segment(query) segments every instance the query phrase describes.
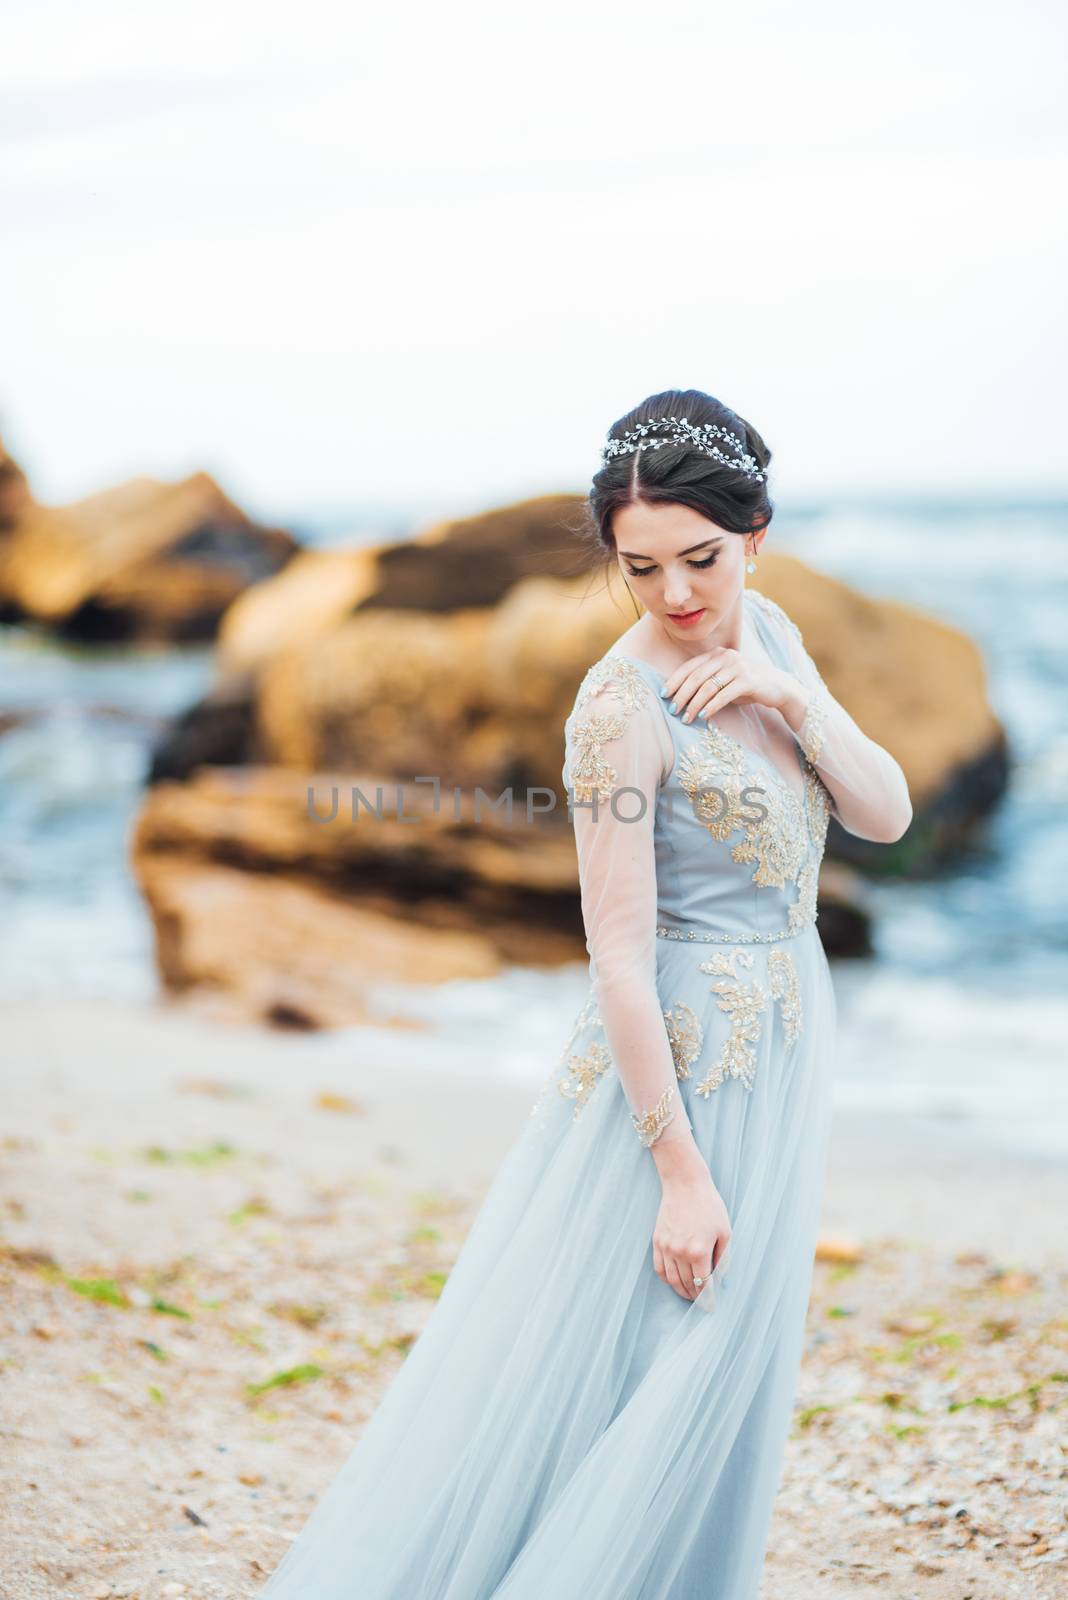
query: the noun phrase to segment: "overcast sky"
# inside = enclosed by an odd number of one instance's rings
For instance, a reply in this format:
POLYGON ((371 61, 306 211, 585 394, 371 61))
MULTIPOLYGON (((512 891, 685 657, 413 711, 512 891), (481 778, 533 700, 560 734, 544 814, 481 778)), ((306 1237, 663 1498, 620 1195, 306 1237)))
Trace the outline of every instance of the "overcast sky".
POLYGON ((744 0, 730 4, 472 0, 364 5, 323 0, 184 0, 181 5, 28 0, 6 14, 0 64, 0 182, 3 226, 0 430, 45 499, 69 498, 142 471, 167 476, 204 466, 262 514, 373 502, 466 511, 532 492, 585 489, 608 424, 650 391, 693 385, 721 397, 756 424, 774 451, 772 498, 902 490, 1033 495, 1068 492, 1065 427, 1068 129, 1064 6, 1049 0, 901 0, 892 7, 744 0))

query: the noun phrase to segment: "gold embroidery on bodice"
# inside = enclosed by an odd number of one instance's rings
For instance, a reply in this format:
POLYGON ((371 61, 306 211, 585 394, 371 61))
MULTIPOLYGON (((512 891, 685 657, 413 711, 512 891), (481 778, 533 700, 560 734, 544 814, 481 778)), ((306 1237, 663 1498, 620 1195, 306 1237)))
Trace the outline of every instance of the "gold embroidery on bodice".
POLYGON ((575 754, 568 768, 570 786, 576 800, 582 803, 592 803, 595 793, 600 801, 609 802, 618 784, 618 772, 604 757, 603 748, 606 743, 621 736, 625 727, 625 718, 640 706, 643 696, 651 693, 637 666, 623 655, 606 655, 588 669, 577 692, 574 709, 575 719, 569 731, 575 754), (611 689, 623 707, 623 717, 615 712, 583 711, 590 698, 606 688, 611 689))
POLYGON ((699 739, 682 751, 677 764, 680 784, 690 799, 696 817, 718 841, 724 842, 740 831, 743 837, 731 850, 732 859, 740 864, 756 863, 753 880, 759 887, 782 887, 799 876, 807 845, 803 799, 782 779, 773 776, 769 787, 748 771, 745 747, 710 723, 699 739), (753 798, 742 797, 757 791, 753 798))

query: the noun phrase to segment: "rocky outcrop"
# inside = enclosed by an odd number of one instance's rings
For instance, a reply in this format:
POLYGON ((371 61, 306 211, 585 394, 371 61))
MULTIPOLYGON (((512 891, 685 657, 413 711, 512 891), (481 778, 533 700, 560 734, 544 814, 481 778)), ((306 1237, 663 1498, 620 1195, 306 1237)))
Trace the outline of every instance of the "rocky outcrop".
POLYGON ((0 540, 10 533, 20 518, 26 514, 34 502, 23 471, 8 453, 0 438, 0 540))
POLYGON ((462 611, 491 611, 525 578, 579 577, 588 561, 575 536, 581 525, 583 498, 576 495, 545 495, 468 518, 434 523, 409 540, 355 550, 309 551, 274 580, 236 602, 225 619, 219 635, 220 667, 223 673, 258 668, 281 651, 311 643, 354 614, 371 610, 435 616, 462 611))
POLYGON ((20 467, 7 452, 2 439, 0 439, 0 623, 18 620, 19 609, 7 595, 4 582, 4 572, 6 553, 12 533, 20 518, 27 514, 33 502, 25 476, 20 467))
POLYGON ((283 652, 296 649, 330 633, 373 592, 379 580, 377 546, 360 549, 312 549, 300 551, 279 573, 264 580, 237 598, 222 618, 217 637, 217 658, 221 678, 255 672, 283 652))
POLYGON ((142 887, 152 911, 159 974, 169 994, 212 995, 216 1011, 286 1029, 317 1030, 381 1020, 374 1010, 375 986, 384 981, 410 982, 415 973, 423 983, 491 977, 503 966, 490 940, 455 928, 428 930, 388 913, 349 903, 318 882, 287 874, 265 875, 214 861, 160 856, 141 860, 142 887))
POLYGON ((233 1010, 281 1027, 332 1027, 366 1020, 373 984, 383 979, 429 983, 495 974, 508 962, 553 964, 573 959, 585 942, 575 892, 575 855, 566 818, 535 824, 480 806, 473 795, 435 797, 428 785, 382 785, 376 777, 249 768, 203 770, 185 784, 161 783, 150 789, 131 838, 132 866, 153 918, 160 979, 172 993, 206 988, 226 997, 233 1010))
POLYGON ((241 673, 224 678, 202 699, 173 719, 165 734, 155 745, 149 765, 148 784, 183 779, 202 767, 243 766, 254 764, 258 759, 259 742, 256 730, 255 704, 257 691, 253 674, 241 673))
POLYGON ((8 525, 0 543, 0 604, 7 619, 21 618, 45 624, 68 637, 86 640, 192 640, 212 637, 224 612, 244 589, 282 569, 298 548, 290 533, 254 524, 206 473, 198 473, 174 484, 143 477, 67 506, 40 506, 9 472, 6 488, 0 459, 0 518, 7 506, 8 525))

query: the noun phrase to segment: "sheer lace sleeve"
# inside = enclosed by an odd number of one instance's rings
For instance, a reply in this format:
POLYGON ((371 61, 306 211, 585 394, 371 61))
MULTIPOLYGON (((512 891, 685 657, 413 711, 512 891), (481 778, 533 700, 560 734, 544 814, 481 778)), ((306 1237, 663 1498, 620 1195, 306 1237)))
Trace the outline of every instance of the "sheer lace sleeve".
POLYGON ((775 618, 788 653, 791 671, 808 694, 807 708, 800 726, 792 731, 831 795, 834 813, 844 828, 856 836, 878 842, 895 842, 904 834, 913 816, 907 781, 899 762, 883 747, 867 736, 838 700, 834 698, 804 646, 800 630, 781 608, 761 595, 764 610, 775 618))
POLYGON ((624 658, 605 656, 587 673, 565 727, 566 758, 563 772, 577 848, 582 906, 595 1002, 637 1134, 643 1144, 693 1137, 679 1092, 673 1054, 656 983, 656 923, 657 893, 653 833, 657 792, 672 767, 673 747, 661 710, 638 668, 624 658))

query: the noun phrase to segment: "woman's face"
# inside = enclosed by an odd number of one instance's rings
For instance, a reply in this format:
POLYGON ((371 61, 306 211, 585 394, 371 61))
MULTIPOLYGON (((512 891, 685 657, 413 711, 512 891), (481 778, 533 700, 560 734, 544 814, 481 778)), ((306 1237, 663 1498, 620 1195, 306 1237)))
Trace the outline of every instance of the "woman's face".
POLYGON ((634 594, 673 638, 693 640, 711 632, 733 608, 743 588, 748 544, 757 549, 766 529, 747 537, 718 527, 692 508, 673 503, 632 503, 614 512, 613 526, 618 564, 634 594))

